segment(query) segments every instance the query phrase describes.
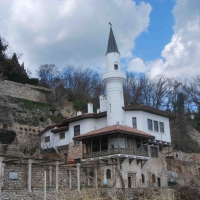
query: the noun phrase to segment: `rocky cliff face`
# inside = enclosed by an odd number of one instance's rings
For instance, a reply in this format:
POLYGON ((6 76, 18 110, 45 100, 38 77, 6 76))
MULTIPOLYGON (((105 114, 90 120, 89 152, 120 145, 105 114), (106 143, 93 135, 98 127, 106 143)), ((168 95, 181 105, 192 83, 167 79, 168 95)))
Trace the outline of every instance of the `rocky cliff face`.
POLYGON ((18 91, 21 87, 21 89, 27 88, 29 86, 23 86, 23 84, 18 84, 14 87, 15 83, 9 83, 8 89, 9 93, 1 84, 0 91, 0 129, 8 130, 12 130, 16 132, 16 138, 15 142, 26 143, 31 139, 32 135, 37 135, 42 129, 51 124, 59 122, 65 118, 68 118, 74 116, 76 112, 73 106, 72 102, 64 101, 59 105, 53 102, 49 103, 47 101, 46 95, 51 95, 51 91, 47 91, 40 88, 28 88, 28 93, 21 91, 20 98, 16 96, 16 92, 14 88, 17 87, 18 91), (34 96, 35 93, 37 93, 37 98, 41 96, 43 97, 43 101, 38 101, 42 99, 40 97, 37 102, 34 96), (12 90, 10 87, 13 86, 12 90))

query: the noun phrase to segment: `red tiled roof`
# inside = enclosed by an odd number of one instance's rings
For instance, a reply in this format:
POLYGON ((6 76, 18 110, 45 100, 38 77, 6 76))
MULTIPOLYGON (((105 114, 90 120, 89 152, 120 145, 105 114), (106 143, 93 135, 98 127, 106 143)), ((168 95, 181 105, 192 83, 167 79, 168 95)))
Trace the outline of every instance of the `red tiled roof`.
POLYGON ((120 125, 111 125, 113 126, 109 126, 96 130, 83 134, 80 135, 73 138, 74 140, 78 139, 76 140, 88 137, 97 136, 103 135, 115 132, 121 132, 134 135, 143 137, 152 138, 156 138, 153 135, 146 133, 137 129, 132 128, 132 127, 120 125))

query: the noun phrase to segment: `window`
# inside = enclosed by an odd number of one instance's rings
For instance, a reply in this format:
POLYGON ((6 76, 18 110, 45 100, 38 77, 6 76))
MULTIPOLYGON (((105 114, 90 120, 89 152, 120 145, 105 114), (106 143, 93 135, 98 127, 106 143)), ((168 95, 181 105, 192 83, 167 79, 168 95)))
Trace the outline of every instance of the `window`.
MULTIPOLYGON (((74 137, 80 135, 80 125, 76 125, 78 126, 74 126, 74 137)), ((74 141, 74 145, 79 145, 80 143, 80 141, 74 141)))
POLYGON ((164 123, 163 122, 159 122, 160 130, 160 132, 164 133, 164 123))
POLYGON ((111 170, 109 169, 107 169, 106 174, 107 179, 111 179, 111 170))
POLYGON ((148 151, 147 146, 148 145, 142 145, 141 147, 142 151, 148 151))
POLYGON ((136 117, 132 117, 133 128, 137 129, 137 121, 136 117))
POLYGON ((59 134, 60 139, 65 139, 65 132, 62 132, 60 133, 59 134))
POLYGON ((148 126, 148 130, 152 130, 158 132, 164 133, 164 123, 162 122, 154 121, 150 119, 147 119, 148 126))
POLYGON ((118 70, 118 64, 114 64, 114 69, 117 70, 118 70))
POLYGON ((151 119, 147 119, 148 125, 148 130, 153 130, 152 120, 151 119))
POLYGON ((142 183, 145 183, 145 178, 143 173, 142 176, 142 183))
POLYGON ((151 157, 155 157, 158 158, 158 148, 156 147, 150 147, 151 155, 151 157))
POLYGON ((45 143, 51 142, 50 141, 50 136, 46 136, 44 139, 45 143))
POLYGON ((158 121, 154 121, 154 131, 157 131, 157 133, 159 129, 158 128, 158 121))

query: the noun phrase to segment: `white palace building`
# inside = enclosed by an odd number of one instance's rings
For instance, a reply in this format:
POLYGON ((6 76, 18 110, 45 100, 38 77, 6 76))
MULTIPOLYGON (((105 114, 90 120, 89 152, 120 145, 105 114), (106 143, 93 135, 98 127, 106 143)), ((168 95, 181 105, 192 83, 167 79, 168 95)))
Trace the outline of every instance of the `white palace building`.
POLYGON ((170 120, 174 117, 172 113, 160 110, 143 105, 124 105, 123 86, 126 80, 126 73, 120 69, 120 55, 113 32, 112 27, 110 27, 110 31, 106 55, 106 71, 102 76, 102 80, 106 87, 106 96, 100 95, 100 107, 95 114, 93 108, 93 104, 88 103, 88 113, 83 114, 79 111, 77 116, 63 120, 61 123, 50 126, 44 129, 41 133, 41 147, 44 149, 55 149, 56 152, 64 152, 69 162, 80 162, 80 164, 94 162, 99 163, 97 170, 97 181, 99 185, 108 184, 119 188, 122 187, 128 188, 141 187, 153 187, 167 186, 166 170, 166 164, 161 152, 163 148, 171 144, 170 127, 170 120))

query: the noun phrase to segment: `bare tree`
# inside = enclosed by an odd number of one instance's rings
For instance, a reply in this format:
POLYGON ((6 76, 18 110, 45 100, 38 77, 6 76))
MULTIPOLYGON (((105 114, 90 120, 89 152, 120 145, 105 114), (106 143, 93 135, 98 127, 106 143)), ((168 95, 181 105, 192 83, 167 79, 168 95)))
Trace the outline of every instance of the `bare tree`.
POLYGON ((190 102, 191 108, 192 110, 196 110, 196 109, 200 110, 200 75, 197 75, 197 76, 188 81, 186 81, 183 87, 183 89, 188 97, 188 101, 190 102))
POLYGON ((46 65, 41 65, 37 71, 37 72, 40 82, 39 84, 42 86, 46 87, 55 88, 60 82, 60 73, 57 68, 54 64, 44 64, 46 65))

